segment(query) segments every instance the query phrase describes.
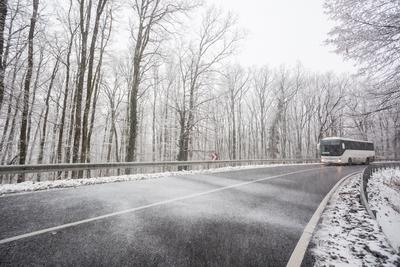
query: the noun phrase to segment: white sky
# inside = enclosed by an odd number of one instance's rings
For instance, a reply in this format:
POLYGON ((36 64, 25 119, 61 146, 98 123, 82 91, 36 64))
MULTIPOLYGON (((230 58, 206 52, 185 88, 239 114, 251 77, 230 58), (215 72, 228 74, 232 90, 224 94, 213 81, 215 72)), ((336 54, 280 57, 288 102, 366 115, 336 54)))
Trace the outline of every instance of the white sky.
POLYGON ((207 2, 221 7, 225 10, 230 10, 239 16, 239 24, 248 31, 248 35, 238 56, 237 61, 242 64, 247 66, 258 65, 268 65, 272 67, 277 67, 282 64, 295 65, 297 61, 300 61, 306 69, 322 72, 331 70, 338 73, 345 72, 355 72, 355 67, 349 62, 344 61, 341 56, 334 53, 333 48, 324 44, 332 25, 332 22, 328 20, 328 16, 324 14, 323 7, 323 0, 208 0, 207 2))

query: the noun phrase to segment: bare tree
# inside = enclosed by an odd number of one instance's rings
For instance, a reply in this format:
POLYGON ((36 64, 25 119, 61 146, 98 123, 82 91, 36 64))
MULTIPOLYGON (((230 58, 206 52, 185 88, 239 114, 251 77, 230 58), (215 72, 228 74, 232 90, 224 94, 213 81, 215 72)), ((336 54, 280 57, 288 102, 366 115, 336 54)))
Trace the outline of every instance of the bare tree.
POLYGON ((206 77, 216 71, 216 67, 225 59, 233 53, 237 47, 237 43, 242 39, 242 35, 238 31, 236 27, 236 19, 230 14, 224 16, 222 12, 212 8, 208 8, 203 18, 198 37, 189 47, 184 55, 180 57, 179 61, 181 76, 181 86, 183 91, 181 94, 181 100, 177 100, 175 108, 179 117, 180 134, 178 144, 179 151, 177 157, 179 161, 184 161, 188 160, 189 152, 189 145, 191 133, 199 118, 196 119, 195 114, 201 105, 209 101, 208 99, 202 100, 198 98, 200 88, 204 86, 206 77))
POLYGON ((75 123, 75 129, 73 141, 73 148, 72 161, 75 163, 79 161, 79 150, 80 146, 82 125, 81 116, 83 92, 84 80, 85 75, 87 67, 87 44, 88 40, 90 23, 92 12, 91 13, 92 5, 92 1, 90 0, 86 7, 86 0, 81 0, 79 3, 79 11, 80 19, 79 23, 81 38, 80 56, 80 60, 78 70, 78 78, 76 90, 75 95, 75 112, 74 110, 75 115, 74 119, 75 123))
POLYGON ((3 101, 4 95, 4 77, 5 67, 3 62, 4 44, 4 31, 6 18, 7 16, 8 6, 7 0, 2 0, 0 3, 0 109, 1 109, 3 101))
POLYGON ((237 120, 240 122, 238 106, 249 87, 248 84, 249 76, 241 66, 236 65, 231 67, 228 67, 226 71, 222 74, 224 78, 224 87, 226 87, 226 97, 228 101, 228 106, 229 110, 230 120, 232 124, 230 128, 230 134, 231 138, 230 147, 230 159, 237 159, 237 151, 238 145, 237 141, 238 137, 238 133, 237 120))
MULTIPOLYGON (((26 154, 28 145, 27 142, 27 125, 29 105, 29 95, 31 79, 32 75, 33 63, 33 42, 38 11, 39 0, 33 0, 33 10, 30 25, 28 39, 28 60, 27 73, 25 78, 23 98, 23 103, 22 120, 20 129, 19 152, 19 164, 25 164, 26 154)), ((20 175, 18 178, 18 182, 23 182, 25 179, 24 175, 20 175)))
POLYGON ((320 140, 327 135, 332 128, 335 121, 334 117, 337 110, 339 110, 343 104, 344 94, 347 88, 348 80, 340 80, 335 77, 334 78, 330 72, 321 79, 318 79, 316 84, 318 92, 316 95, 316 125, 317 129, 316 134, 316 141, 318 144, 320 140))
MULTIPOLYGON (((307 85, 309 86, 307 79, 301 65, 297 65, 294 71, 293 84, 297 93, 292 102, 289 108, 293 109, 291 110, 291 116, 292 120, 291 124, 294 125, 296 138, 294 139, 297 144, 295 150, 295 157, 299 158, 303 157, 304 153, 303 154, 304 131, 308 122, 311 120, 313 109, 313 105, 310 101, 312 93, 310 90, 306 90, 307 85)), ((308 133, 305 134, 308 135, 308 133)))
MULTIPOLYGON (((89 50, 88 55, 88 64, 87 69, 88 71, 86 81, 86 96, 84 109, 82 123, 82 131, 81 152, 80 159, 82 163, 88 161, 88 156, 87 152, 89 148, 90 144, 89 139, 89 117, 92 100, 95 84, 96 75, 94 75, 94 68, 95 50, 101 21, 101 17, 107 3, 107 0, 98 0, 95 16, 95 19, 91 41, 89 50)), ((103 46, 101 51, 104 52, 103 46)), ((102 37, 105 37, 103 32, 102 37)), ((102 38, 102 43, 104 39, 102 38)), ((96 74, 99 76, 99 73, 96 74)))
POLYGON ((262 158, 266 157, 268 153, 267 138, 267 125, 268 113, 272 105, 271 95, 272 93, 271 87, 273 80, 272 74, 267 67, 264 67, 259 70, 255 72, 253 79, 254 85, 254 94, 257 100, 255 101, 257 109, 256 113, 259 120, 260 134, 261 159, 262 158))
POLYGON ((399 60, 400 54, 400 45, 398 41, 398 37, 400 30, 398 19, 400 8, 397 1, 387 1, 383 0, 379 1, 371 0, 366 1, 358 0, 325 0, 325 9, 330 16, 337 24, 330 33, 331 37, 328 41, 336 46, 336 51, 347 58, 354 59, 362 65, 361 73, 366 74, 375 80, 378 86, 374 87, 375 94, 381 95, 382 99, 381 104, 387 107, 398 106, 400 95, 399 83, 400 79, 400 64, 399 60))
POLYGON ((110 86, 106 83, 104 84, 105 88, 105 92, 108 102, 109 106, 108 111, 108 117, 110 118, 110 122, 111 126, 109 127, 108 140, 107 156, 106 158, 107 162, 111 162, 112 151, 114 148, 115 161, 120 161, 119 149, 119 145, 118 140, 119 142, 117 127, 117 122, 119 114, 120 107, 123 99, 123 92, 121 92, 121 82, 117 73, 114 82, 112 86, 110 86), (114 147, 112 146, 114 141, 114 147))
POLYGON ((275 117, 272 124, 270 128, 270 138, 269 151, 274 159, 277 155, 279 153, 282 158, 286 158, 288 145, 287 142, 289 133, 287 115, 288 106, 289 104, 297 93, 298 88, 293 86, 291 78, 291 73, 286 67, 282 66, 277 74, 276 81, 275 95, 277 99, 275 117))
POLYGON ((126 161, 135 161, 135 148, 137 140, 138 114, 138 105, 139 89, 144 72, 147 70, 145 62, 148 58, 157 54, 161 35, 168 30, 168 24, 173 20, 175 15, 187 12, 196 5, 183 1, 151 0, 142 0, 140 1, 135 1, 132 5, 133 10, 137 18, 136 27, 132 31, 132 35, 135 42, 133 56, 133 66, 132 81, 130 90, 129 109, 129 132, 127 148, 126 161), (150 45, 154 46, 149 50, 150 45))
MULTIPOLYGON (((73 5, 72 4, 72 0, 70 0, 66 24, 66 29, 69 34, 69 40, 67 41, 67 45, 65 59, 60 59, 65 68, 65 78, 64 99, 63 99, 61 115, 60 126, 58 134, 57 150, 56 155, 57 153, 57 162, 60 163, 62 162, 62 153, 63 147, 65 126, 67 113, 68 103, 68 98, 70 97, 71 71, 71 57, 74 41, 78 27, 73 27, 71 20, 71 14, 73 5)), ((65 161, 69 161, 69 157, 66 157, 65 161)), ((60 177, 61 173, 57 176, 60 177)))
POLYGON ((40 146, 38 160, 38 162, 40 165, 43 161, 44 148, 47 132, 47 127, 49 111, 50 108, 49 105, 50 98, 54 84, 54 82, 59 66, 59 59, 57 58, 50 78, 50 82, 45 100, 45 111, 43 120, 42 133, 40 142, 40 146))

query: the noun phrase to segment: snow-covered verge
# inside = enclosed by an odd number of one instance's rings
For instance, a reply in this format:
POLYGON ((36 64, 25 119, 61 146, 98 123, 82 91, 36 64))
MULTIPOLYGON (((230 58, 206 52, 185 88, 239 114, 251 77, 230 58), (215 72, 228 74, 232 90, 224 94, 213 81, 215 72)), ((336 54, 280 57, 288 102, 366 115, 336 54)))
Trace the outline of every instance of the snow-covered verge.
POLYGON ((109 183, 117 182, 132 181, 165 177, 172 176, 179 176, 191 174, 201 174, 214 173, 239 170, 261 168, 284 166, 305 165, 319 165, 319 163, 310 163, 308 164, 283 164, 261 165, 254 165, 217 168, 213 169, 195 170, 189 171, 169 172, 155 173, 139 174, 92 178, 59 180, 38 182, 28 181, 17 184, 4 184, 0 185, 0 195, 15 193, 27 192, 60 188, 76 187, 86 185, 109 183))
POLYGON ((393 247, 400 253, 400 168, 388 168, 386 169, 380 169, 374 172, 368 182, 367 189, 369 203, 371 210, 376 212, 376 218, 384 233, 393 247))
POLYGON ((367 212, 360 202, 360 183, 361 175, 355 175, 346 180, 342 186, 335 192, 328 204, 321 218, 321 221, 313 235, 311 242, 311 252, 315 261, 315 266, 400 266, 400 255, 395 252, 389 244, 385 236, 382 232, 378 224, 367 212))

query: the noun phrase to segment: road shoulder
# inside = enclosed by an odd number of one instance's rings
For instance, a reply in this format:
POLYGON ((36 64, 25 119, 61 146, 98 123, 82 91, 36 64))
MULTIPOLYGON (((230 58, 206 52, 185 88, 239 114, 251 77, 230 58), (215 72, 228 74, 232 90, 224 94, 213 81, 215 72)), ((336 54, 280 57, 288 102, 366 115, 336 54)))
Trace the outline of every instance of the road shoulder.
POLYGON ((390 246, 387 240, 376 221, 370 217, 365 209, 360 202, 360 182, 361 176, 358 174, 347 179, 337 191, 333 195, 321 217, 320 221, 313 234, 304 259, 301 266, 341 266, 345 265, 354 266, 398 266, 400 263, 400 257, 390 246))

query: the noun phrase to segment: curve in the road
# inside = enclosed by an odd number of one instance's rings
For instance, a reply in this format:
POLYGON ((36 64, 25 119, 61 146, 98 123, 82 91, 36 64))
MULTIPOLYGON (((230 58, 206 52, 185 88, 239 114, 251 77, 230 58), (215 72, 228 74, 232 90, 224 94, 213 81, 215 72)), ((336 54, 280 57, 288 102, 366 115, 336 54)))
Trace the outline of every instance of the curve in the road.
POLYGON ((253 169, 222 173, 189 175, 150 180, 99 185, 7 197, 0 200, 0 239, 7 243, 0 244, 0 264, 28 265, 125 266, 285 266, 303 231, 321 201, 335 184, 344 176, 362 168, 357 166, 317 167, 309 166, 289 166, 253 169))

